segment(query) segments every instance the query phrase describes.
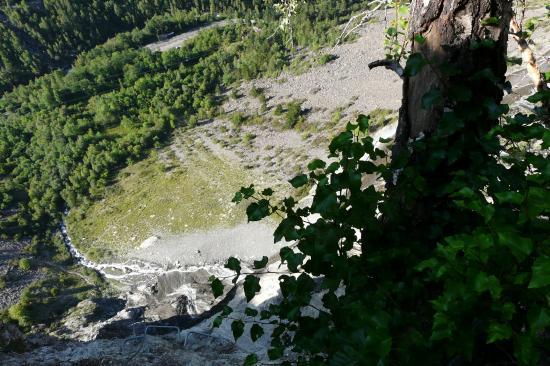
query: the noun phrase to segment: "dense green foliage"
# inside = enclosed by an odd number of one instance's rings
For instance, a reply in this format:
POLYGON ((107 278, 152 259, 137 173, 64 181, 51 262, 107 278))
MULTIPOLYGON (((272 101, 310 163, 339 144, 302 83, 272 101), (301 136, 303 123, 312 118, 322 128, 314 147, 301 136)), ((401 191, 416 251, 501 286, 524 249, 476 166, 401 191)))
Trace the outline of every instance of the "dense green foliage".
MULTIPOLYGON (((192 1, 180 0, 132 0, 128 1, 96 0, 40 0, 36 1, 22 0, 7 0, 0 5, 0 94, 18 84, 27 82, 36 76, 53 69, 67 66, 82 52, 104 42, 115 34, 135 28, 142 28, 147 21, 151 29, 149 41, 170 32, 182 32, 182 27, 168 27, 163 23, 164 15, 173 16, 190 11, 213 18, 219 13, 236 14, 249 9, 259 12, 262 6, 262 1, 253 1, 227 0, 223 1, 201 0, 192 1)), ((196 15, 194 23, 199 23, 196 15)))
MULTIPOLYGON (((256 221, 275 213, 285 216, 274 234, 275 240, 297 241, 295 247, 283 247, 279 255, 291 273, 279 277, 281 299, 268 306, 232 315, 235 339, 243 335, 242 326, 247 322, 254 324, 250 331, 251 340, 258 339, 258 325, 271 332, 270 358, 289 364, 289 359, 310 365, 452 365, 543 364, 550 358, 550 189, 550 162, 544 154, 550 147, 547 110, 539 108, 532 114, 507 115, 509 109, 488 91, 503 87, 490 69, 486 69, 474 75, 461 75, 457 69, 442 70, 451 80, 448 95, 433 89, 423 100, 422 109, 444 101, 453 107, 444 112, 435 132, 414 141, 388 164, 372 163, 387 156, 368 135, 369 117, 361 116, 330 143, 331 156, 339 159, 329 164, 317 159, 309 164, 309 173, 300 175, 289 181, 296 189, 312 181, 317 186, 311 205, 303 208, 291 197, 272 203, 272 190, 256 191, 255 187, 241 188, 233 201, 252 200, 247 210, 249 221, 256 221), (384 180, 387 188, 383 193, 361 183, 365 174, 384 180), (321 295, 321 306, 311 300, 321 295), (473 96, 472 89, 485 94, 473 96)), ((260 291, 260 272, 245 276, 244 289, 248 302, 260 291)), ((428 62, 418 54, 410 56, 407 69, 411 76, 428 62)), ((225 266, 240 275, 241 268, 238 260, 231 258, 225 266)), ((529 98, 533 102, 550 99, 546 90, 529 98)), ((213 279, 212 285, 215 295, 223 292, 222 281, 213 279)), ((214 323, 215 327, 232 313, 227 308, 214 323)), ((254 365, 259 357, 250 354, 246 364, 254 365)), ((255 269, 265 268, 267 261, 255 262, 255 269)))
MULTIPOLYGON (((292 50, 288 49, 282 33, 269 38, 277 27, 276 14, 270 9, 263 12, 252 2, 246 2, 247 7, 234 5, 241 2, 228 2, 227 6, 247 16, 261 15, 255 23, 256 31, 245 21, 230 23, 224 27, 206 31, 180 48, 162 53, 137 48, 155 37, 158 31, 181 30, 208 19, 208 15, 197 16, 204 6, 194 7, 190 12, 176 11, 172 14, 151 19, 143 29, 120 34, 102 45, 80 55, 68 73, 57 71, 36 79, 28 85, 18 87, 0 98, 0 202, 3 218, 0 222, 0 230, 3 234, 12 235, 34 232, 57 225, 63 210, 99 197, 117 169, 144 156, 149 147, 158 146, 177 125, 192 125, 216 115, 224 90, 234 83, 264 74, 276 75, 288 64, 292 50)), ((301 46, 315 46, 336 37, 337 30, 328 31, 343 15, 342 11, 348 12, 361 2, 322 0, 303 7, 299 14, 302 27, 295 32, 301 46)))
MULTIPOLYGON (((61 67, 67 67, 80 53, 106 41, 110 37, 131 29, 141 29, 146 23, 149 28, 148 36, 141 39, 141 44, 146 41, 155 41, 166 34, 182 32, 187 27, 181 23, 166 23, 166 19, 190 13, 195 14, 193 24, 199 24, 201 20, 197 15, 202 14, 203 19, 214 19, 221 15, 233 17, 273 18, 275 15, 272 7, 273 1, 214 0, 132 0, 128 1, 98 0, 7 0, 0 5, 0 95, 17 85, 28 82, 34 77, 61 67)), ((340 16, 362 1, 342 0, 324 0, 304 3, 298 13, 294 22, 301 25, 295 35, 299 45, 311 44, 317 46, 324 44, 333 37, 333 30, 340 16)))
POLYGON ((8 309, 8 313, 10 320, 16 321, 20 326, 27 329, 36 324, 44 324, 48 325, 83 300, 93 296, 97 296, 96 287, 87 283, 77 276, 66 273, 59 273, 49 272, 46 279, 37 282, 26 288, 22 293, 18 303, 8 309))

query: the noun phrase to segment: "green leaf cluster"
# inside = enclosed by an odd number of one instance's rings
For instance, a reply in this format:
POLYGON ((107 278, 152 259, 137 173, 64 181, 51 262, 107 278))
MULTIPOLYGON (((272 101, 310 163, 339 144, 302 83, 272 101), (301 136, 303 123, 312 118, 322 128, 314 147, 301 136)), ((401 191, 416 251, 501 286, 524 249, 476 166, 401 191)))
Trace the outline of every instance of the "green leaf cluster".
MULTIPOLYGON (((412 142, 389 163, 374 164, 386 157, 386 152, 377 148, 368 133, 369 117, 361 116, 332 140, 329 149, 334 160, 330 165, 318 159, 310 163, 306 172, 289 181, 294 188, 311 182, 316 189, 309 207, 298 206, 292 197, 271 204, 272 196, 258 196, 249 213, 251 221, 267 214, 258 211, 258 202, 266 200, 265 206, 285 216, 274 233, 276 242, 284 239, 295 242, 295 246, 281 248, 280 257, 291 273, 279 277, 281 301, 247 315, 276 320, 263 330, 270 333, 272 342, 268 355, 271 359, 286 360, 287 351, 295 351, 306 365, 362 365, 503 364, 538 365, 550 355, 550 195, 550 164, 543 150, 550 147, 547 110, 538 106, 532 114, 508 115, 508 107, 500 104, 492 92, 503 87, 489 69, 470 76, 462 76, 459 71, 442 68, 454 83, 447 91, 433 90, 421 100, 424 108, 446 105, 436 131, 412 142), (387 189, 380 191, 362 183, 366 174, 382 181, 387 189), (313 294, 322 294, 322 306, 312 304, 313 294), (486 98, 473 97, 474 91, 486 93, 486 98), (525 147, 540 145, 543 151, 525 147), (319 217, 309 222, 312 213, 319 217)), ((416 75, 425 63, 420 57, 410 56, 407 68, 409 76, 416 75)), ((250 302, 261 288, 251 274, 244 290, 250 302)), ((549 101, 548 93, 540 92, 529 98, 533 102, 549 101)), ((254 341, 260 336, 258 325, 251 336, 254 341)), ((257 194, 244 188, 240 194, 250 196, 257 194)))

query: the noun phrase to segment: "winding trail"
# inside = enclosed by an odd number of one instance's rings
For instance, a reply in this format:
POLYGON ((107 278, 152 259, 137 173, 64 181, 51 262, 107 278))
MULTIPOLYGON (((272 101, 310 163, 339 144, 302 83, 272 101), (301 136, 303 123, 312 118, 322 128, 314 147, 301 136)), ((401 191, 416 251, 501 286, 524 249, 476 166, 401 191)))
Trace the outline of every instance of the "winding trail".
POLYGON ((183 33, 162 41, 160 41, 146 45, 145 47, 155 52, 164 52, 174 48, 178 48, 186 41, 196 36, 200 32, 204 30, 215 28, 222 27, 228 24, 230 22, 227 20, 223 20, 221 21, 217 21, 204 26, 199 27, 187 32, 183 33))

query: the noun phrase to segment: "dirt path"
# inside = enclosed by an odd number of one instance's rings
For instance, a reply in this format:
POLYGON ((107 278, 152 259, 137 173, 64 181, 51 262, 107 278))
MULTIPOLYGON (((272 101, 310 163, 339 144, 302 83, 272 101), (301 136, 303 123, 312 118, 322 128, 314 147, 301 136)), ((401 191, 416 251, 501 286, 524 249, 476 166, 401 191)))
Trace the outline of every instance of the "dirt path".
POLYGON ((155 52, 164 52, 174 48, 178 48, 186 41, 196 36, 201 31, 213 28, 226 26, 225 25, 229 23, 228 20, 218 21, 195 29, 176 36, 170 38, 166 40, 153 43, 146 45, 145 47, 155 52))

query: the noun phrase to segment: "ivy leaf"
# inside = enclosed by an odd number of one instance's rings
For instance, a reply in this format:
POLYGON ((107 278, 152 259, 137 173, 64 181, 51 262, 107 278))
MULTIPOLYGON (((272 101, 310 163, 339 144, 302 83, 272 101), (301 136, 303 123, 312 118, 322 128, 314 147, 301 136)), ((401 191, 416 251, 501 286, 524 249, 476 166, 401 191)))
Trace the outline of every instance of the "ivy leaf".
POLYGON ((540 91, 528 97, 527 100, 528 101, 532 103, 536 103, 550 100, 550 90, 542 90, 544 91, 540 91))
POLYGON ((349 132, 355 131, 358 127, 358 125, 354 124, 353 124, 350 122, 348 122, 345 129, 347 131, 351 131, 349 132))
POLYGON ((268 257, 263 255, 262 260, 258 261, 254 261, 254 269, 261 269, 265 268, 268 262, 268 257))
POLYGON ((357 119, 359 130, 364 133, 365 132, 368 130, 369 124, 369 117, 362 114, 360 114, 357 119))
POLYGON ((212 324, 213 328, 217 328, 220 327, 224 319, 224 317, 222 316, 217 316, 214 320, 212 324))
POLYGON ((398 32, 396 28, 394 27, 388 27, 386 30, 386 34, 391 37, 396 36, 398 32))
POLYGON ((240 273, 241 268, 240 263, 240 261, 236 258, 234 257, 230 257, 225 265, 225 268, 227 268, 236 272, 240 273))
POLYGON ((327 215, 333 210, 337 207, 338 202, 337 197, 335 192, 327 188, 323 187, 318 187, 311 206, 311 212, 320 214, 323 216, 327 215))
POLYGON ((523 61, 522 58, 518 57, 514 57, 510 56, 506 58, 508 64, 515 65, 521 65, 523 61))
POLYGON ((407 76, 414 76, 418 74, 427 63, 427 62, 423 56, 419 53, 411 54, 407 61, 404 73, 407 76))
POLYGON ((514 355, 518 360, 520 365, 536 365, 538 359, 540 355, 537 351, 533 344, 533 338, 526 334, 521 334, 515 337, 514 355))
POLYGON ((431 259, 427 259, 421 262, 414 267, 417 271, 423 271, 427 269, 434 269, 439 263, 437 259, 435 258, 429 258, 431 259))
POLYGON ((271 188, 267 188, 265 189, 260 193, 265 196, 269 196, 273 195, 274 191, 271 188))
POLYGON ((276 243, 280 241, 284 237, 288 241, 294 240, 299 238, 298 231, 297 233, 296 226, 301 227, 303 223, 302 224, 301 218, 295 215, 291 215, 282 220, 278 227, 274 232, 274 242, 276 243))
POLYGON ((233 311, 233 309, 232 308, 228 306, 224 306, 223 310, 222 311, 222 316, 226 316, 230 315, 233 311))
POLYGON ((261 201, 251 203, 246 209, 246 213, 249 221, 259 221, 265 217, 269 216, 270 212, 269 201, 265 199, 259 200, 261 201))
POLYGON ((309 179, 307 175, 303 174, 295 177, 290 180, 289 179, 289 183, 295 188, 298 188, 308 183, 309 179))
POLYGON ((533 245, 532 241, 528 238, 521 237, 516 233, 512 231, 507 231, 503 230, 498 233, 499 242, 509 248, 512 253, 518 260, 522 260, 531 253, 533 249, 533 245))
POLYGON ((509 108, 508 105, 504 104, 498 104, 492 99, 486 99, 483 104, 485 107, 488 113, 490 118, 496 119, 508 112, 509 108))
POLYGON ((323 160, 317 159, 315 159, 308 164, 308 169, 311 171, 324 168, 326 165, 326 164, 323 160))
POLYGON ((223 294, 224 286, 222 282, 218 279, 216 278, 211 281, 211 286, 214 297, 216 298, 222 295, 223 294))
POLYGON ((240 262, 237 258, 231 257, 230 257, 225 265, 225 268, 227 268, 236 272, 237 276, 233 279, 233 283, 236 283, 240 274, 241 269, 240 262))
POLYGON ((255 354, 249 354, 245 359, 243 366, 253 366, 257 364, 258 362, 258 356, 255 354))
POLYGON ((469 101, 472 97, 472 92, 469 88, 464 85, 460 84, 454 84, 456 85, 452 85, 449 89, 449 97, 453 100, 459 102, 465 102, 469 101))
POLYGON ((258 324, 254 323, 256 324, 253 324, 250 330, 250 335, 253 342, 255 342, 260 338, 263 336, 264 332, 263 328, 258 324))
POLYGON ((492 275, 488 276, 487 273, 480 271, 476 276, 474 280, 474 289, 479 293, 486 291, 489 291, 494 299, 499 298, 502 291, 502 288, 499 281, 496 277, 492 275))
POLYGON ((546 256, 542 256, 537 258, 532 268, 532 276, 531 280, 529 284, 529 288, 538 288, 545 287, 550 285, 550 257, 546 256))
POLYGON ((254 298, 255 294, 261 290, 260 282, 259 278, 252 275, 248 275, 245 277, 244 286, 244 290, 246 298, 248 302, 254 298))
POLYGON ((335 172, 340 168, 340 164, 337 162, 332 162, 327 168, 325 172, 327 173, 325 174, 331 174, 335 172))
POLYGON ((243 335, 244 331, 244 322, 241 320, 234 320, 231 325, 231 329, 235 340, 236 341, 243 335))
POLYGON ((254 185, 250 185, 249 187, 241 187, 240 191, 238 191, 242 194, 243 198, 247 199, 253 196, 255 193, 254 185))
POLYGON ((500 22, 500 21, 498 17, 489 17, 481 20, 481 25, 486 26, 498 26, 500 22))
POLYGON ((434 341, 442 340, 448 338, 452 338, 454 328, 449 318, 445 314, 441 313, 437 313, 434 315, 434 319, 432 327, 432 333, 430 339, 434 341))
POLYGON ((537 332, 546 328, 550 326, 550 309, 541 308, 534 311, 529 314, 529 321, 533 332, 537 332))
POLYGON ((268 356, 270 360, 275 360, 280 359, 283 355, 284 350, 283 347, 273 347, 268 350, 268 356))
POLYGON ((283 247, 280 251, 280 256, 282 261, 287 263, 288 268, 292 272, 298 272, 298 266, 302 265, 305 255, 302 253, 295 253, 291 248, 287 247, 283 247))
POLYGON ((243 198, 243 196, 241 192, 239 191, 240 192, 236 192, 232 200, 233 203, 237 203, 237 204, 241 202, 243 198))
POLYGON ((522 204, 524 200, 524 195, 517 192, 509 191, 507 192, 500 192, 495 194, 495 196, 500 203, 506 203, 518 205, 522 204))
POLYGON ((241 187, 239 191, 237 192, 236 193, 232 201, 232 202, 236 203, 240 203, 243 199, 247 199, 253 196, 255 193, 254 185, 250 185, 249 187, 241 187))
POLYGON ((488 329, 488 338, 487 343, 492 343, 496 342, 500 340, 504 340, 508 339, 512 337, 512 328, 508 325, 494 322, 490 322, 488 329))
POLYGON ((254 317, 258 315, 258 310, 247 307, 246 306, 244 313, 248 316, 254 317))
POLYGON ((331 142, 329 146, 329 148, 330 152, 334 154, 337 151, 343 151, 346 145, 348 145, 351 141, 353 137, 353 133, 349 131, 344 131, 334 138, 331 142))
POLYGON ((537 187, 530 187, 527 193, 527 204, 528 214, 530 218, 536 217, 542 214, 542 213, 550 211, 550 192, 549 190, 537 187))
POLYGON ((439 88, 432 88, 422 97, 422 101, 421 104, 422 108, 427 110, 441 103, 443 99, 441 91, 439 88))
POLYGON ((422 45, 423 44, 426 42, 426 38, 423 36, 419 34, 415 35, 414 38, 415 42, 416 42, 422 45))

